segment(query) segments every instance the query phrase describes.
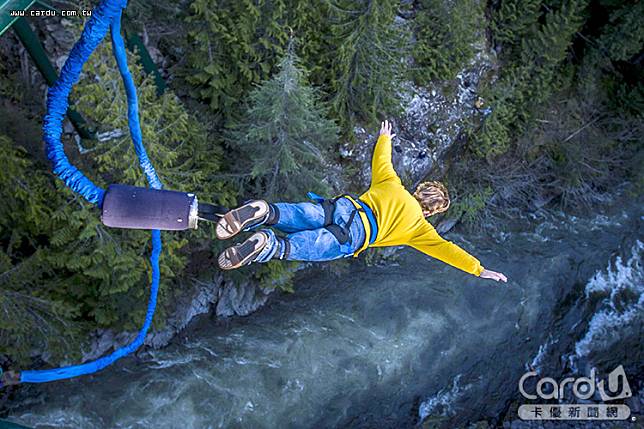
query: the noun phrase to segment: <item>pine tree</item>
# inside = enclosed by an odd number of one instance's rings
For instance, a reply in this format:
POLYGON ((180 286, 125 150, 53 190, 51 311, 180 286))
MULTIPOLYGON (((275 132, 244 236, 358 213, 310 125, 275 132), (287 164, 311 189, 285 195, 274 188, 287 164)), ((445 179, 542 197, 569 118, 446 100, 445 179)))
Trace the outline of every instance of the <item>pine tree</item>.
POLYGON ((243 119, 233 127, 227 138, 233 147, 239 150, 241 157, 249 160, 250 177, 255 182, 257 194, 268 199, 301 198, 307 191, 320 188, 325 168, 325 152, 336 143, 338 130, 334 122, 325 118, 326 110, 320 106, 316 92, 305 83, 305 73, 300 64, 291 42, 285 55, 279 63, 279 71, 271 79, 264 82, 249 95, 250 106, 243 119))
MULTIPOLYGON (((536 108, 543 104, 560 86, 560 79, 564 74, 559 72, 567 56, 575 34, 583 23, 583 13, 587 3, 586 0, 567 0, 557 9, 549 9, 540 20, 544 22, 539 27, 528 32, 529 36, 517 41, 521 45, 512 52, 519 52, 518 57, 514 54, 513 61, 506 65, 505 70, 497 82, 482 92, 492 110, 491 114, 485 118, 482 127, 474 133, 472 141, 474 145, 473 149, 479 156, 493 157, 506 152, 509 148, 513 139, 522 134, 531 123, 536 108)), ((524 29, 532 26, 522 23, 519 27, 524 29)), ((523 19, 518 13, 516 19, 523 19)))
POLYGON ((625 2, 625 4, 619 3, 620 7, 610 13, 609 23, 604 27, 598 43, 603 52, 613 61, 628 61, 636 54, 641 53, 644 42, 644 28, 641 23, 644 18, 644 3, 637 1, 633 3, 625 2))
POLYGON ((537 31, 540 18, 542 14, 542 0, 502 0, 498 8, 494 11, 492 19, 492 34, 495 43, 503 49, 504 56, 509 57, 520 54, 521 41, 537 31))
POLYGON ((644 72, 641 66, 641 55, 644 44, 644 27, 641 23, 644 19, 644 4, 640 1, 634 3, 618 4, 616 8, 610 11, 608 23, 604 25, 595 46, 589 45, 587 51, 587 59, 582 73, 600 75, 600 85, 605 89, 607 102, 613 110, 634 116, 644 117, 644 72))
POLYGON ((457 72, 465 67, 474 54, 474 44, 480 36, 478 34, 485 25, 482 2, 475 0, 456 0, 448 2, 441 0, 424 0, 419 2, 416 16, 414 20, 414 31, 416 40, 413 50, 415 65, 412 75, 416 83, 425 84, 435 79, 447 80, 455 78, 457 72))
POLYGON ((331 31, 331 22, 329 18, 330 9, 328 0, 288 0, 287 15, 287 26, 293 30, 293 35, 298 41, 298 56, 308 73, 308 79, 311 84, 317 87, 328 87, 332 78, 332 74, 329 65, 335 53, 335 46, 329 35, 331 31))
POLYGON ((49 351, 53 356, 73 355, 77 349, 76 336, 79 326, 69 323, 70 318, 78 316, 78 306, 58 298, 51 293, 53 270, 47 255, 47 237, 51 236, 59 225, 52 219, 53 212, 64 200, 54 187, 50 176, 45 173, 42 166, 33 160, 33 156, 9 138, 0 135, 0 165, 4 166, 0 172, 0 268, 0 353, 9 355, 18 362, 26 362, 33 350, 49 351))
POLYGON ((398 3, 387 0, 335 0, 330 3, 331 11, 333 38, 337 48, 333 55, 332 67, 334 74, 330 89, 332 100, 333 112, 342 124, 343 131, 349 130, 356 120, 376 122, 378 114, 395 111, 398 107, 397 95, 409 49, 409 36, 404 24, 395 23, 398 3))
POLYGON ((191 3, 193 14, 188 20, 195 28, 190 32, 193 42, 188 57, 191 69, 186 79, 195 87, 194 94, 209 103, 212 110, 222 113, 227 120, 236 113, 235 108, 251 87, 270 76, 288 38, 288 29, 285 23, 287 8, 285 0, 260 1, 246 0, 197 0, 191 3))

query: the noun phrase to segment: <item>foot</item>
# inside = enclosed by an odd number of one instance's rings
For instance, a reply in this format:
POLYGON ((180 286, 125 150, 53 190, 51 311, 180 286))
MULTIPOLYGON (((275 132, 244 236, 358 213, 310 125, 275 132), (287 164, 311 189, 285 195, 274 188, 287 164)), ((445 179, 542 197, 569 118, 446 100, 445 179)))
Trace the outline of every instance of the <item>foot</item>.
POLYGON ((244 242, 225 249, 218 257, 218 262, 221 269, 226 270, 236 269, 249 264, 262 252, 269 242, 269 235, 262 231, 259 231, 252 235, 244 242))
POLYGON ((268 217, 270 210, 269 204, 263 200, 253 200, 236 209, 228 211, 218 222, 216 226, 215 232, 218 239, 223 240, 233 237, 246 228, 256 225, 268 217))

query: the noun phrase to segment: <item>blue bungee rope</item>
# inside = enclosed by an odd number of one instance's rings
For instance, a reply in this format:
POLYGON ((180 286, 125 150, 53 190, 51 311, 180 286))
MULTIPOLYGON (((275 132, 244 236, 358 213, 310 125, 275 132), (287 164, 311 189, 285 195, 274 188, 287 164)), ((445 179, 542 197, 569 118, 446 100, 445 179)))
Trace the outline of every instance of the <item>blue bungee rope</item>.
MULTIPOLYGON (((47 155, 53 165, 53 170, 65 183, 68 187, 91 203, 101 207, 105 191, 96 185, 68 161, 61 139, 63 119, 68 107, 68 98, 73 85, 78 81, 83 65, 103 39, 110 26, 113 51, 127 94, 129 130, 139 162, 151 188, 161 189, 162 185, 148 157, 143 145, 139 120, 137 94, 134 82, 128 68, 125 47, 120 32, 121 13, 127 4, 127 0, 103 0, 93 11, 91 17, 84 27, 81 37, 72 49, 57 81, 48 91, 47 110, 43 127, 47 155)), ((150 293, 145 321, 136 338, 129 344, 116 350, 111 354, 83 364, 44 370, 28 370, 20 372, 20 383, 39 383, 70 378, 97 372, 136 350, 143 344, 147 333, 151 325, 155 310, 160 277, 159 258, 162 249, 161 234, 159 230, 152 230, 152 252, 150 259, 152 274, 150 293)))

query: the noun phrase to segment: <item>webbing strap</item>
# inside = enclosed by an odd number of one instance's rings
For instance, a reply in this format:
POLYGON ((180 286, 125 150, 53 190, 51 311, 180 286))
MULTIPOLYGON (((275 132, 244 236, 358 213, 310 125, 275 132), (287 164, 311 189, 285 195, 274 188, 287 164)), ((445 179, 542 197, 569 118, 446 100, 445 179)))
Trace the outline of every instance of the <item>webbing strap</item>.
POLYGON ((347 255, 351 254, 350 238, 349 229, 355 218, 356 213, 359 213, 362 222, 365 230, 365 240, 363 246, 354 253, 354 257, 375 241, 378 230, 377 223, 374 215, 369 206, 355 197, 349 194, 344 194, 331 199, 326 199, 312 192, 308 192, 307 195, 310 199, 322 205, 325 218, 324 223, 324 227, 332 233, 341 245, 341 252, 347 255), (335 202, 342 198, 346 198, 354 205, 355 209, 351 214, 344 228, 334 223, 335 202))
POLYGON ((377 222, 374 214, 370 207, 365 203, 359 199, 355 198, 355 203, 359 204, 366 215, 368 219, 370 227, 370 231, 369 244, 373 244, 377 238, 378 230, 377 222))
POLYGON ((349 199, 356 208, 361 218, 366 234, 365 240, 361 248, 357 249, 354 253, 354 257, 356 257, 370 245, 375 241, 378 231, 377 225, 374 214, 369 207, 357 198, 350 195, 343 195, 348 199, 349 199))

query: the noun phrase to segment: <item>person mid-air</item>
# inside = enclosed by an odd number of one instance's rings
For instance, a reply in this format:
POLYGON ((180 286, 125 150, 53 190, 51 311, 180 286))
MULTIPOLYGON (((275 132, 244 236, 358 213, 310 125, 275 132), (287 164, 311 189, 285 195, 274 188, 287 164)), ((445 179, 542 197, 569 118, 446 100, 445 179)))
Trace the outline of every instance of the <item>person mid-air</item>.
POLYGON ((288 235, 279 237, 269 228, 260 229, 243 242, 227 248, 219 255, 218 262, 222 269, 231 270, 256 262, 262 263, 274 259, 301 261, 328 261, 352 255, 356 257, 368 247, 381 247, 407 245, 473 275, 488 279, 507 282, 505 275, 484 268, 478 260, 453 243, 442 238, 425 218, 446 211, 451 203, 444 184, 434 181, 420 183, 412 195, 405 188, 393 168, 391 142, 391 125, 386 121, 381 124, 381 128, 372 159, 372 174, 370 188, 358 198, 348 195, 344 195, 331 199, 324 199, 314 194, 308 194, 316 203, 269 203, 263 200, 253 200, 225 214, 216 225, 216 237, 223 240, 231 238, 241 232, 270 226, 288 235))

